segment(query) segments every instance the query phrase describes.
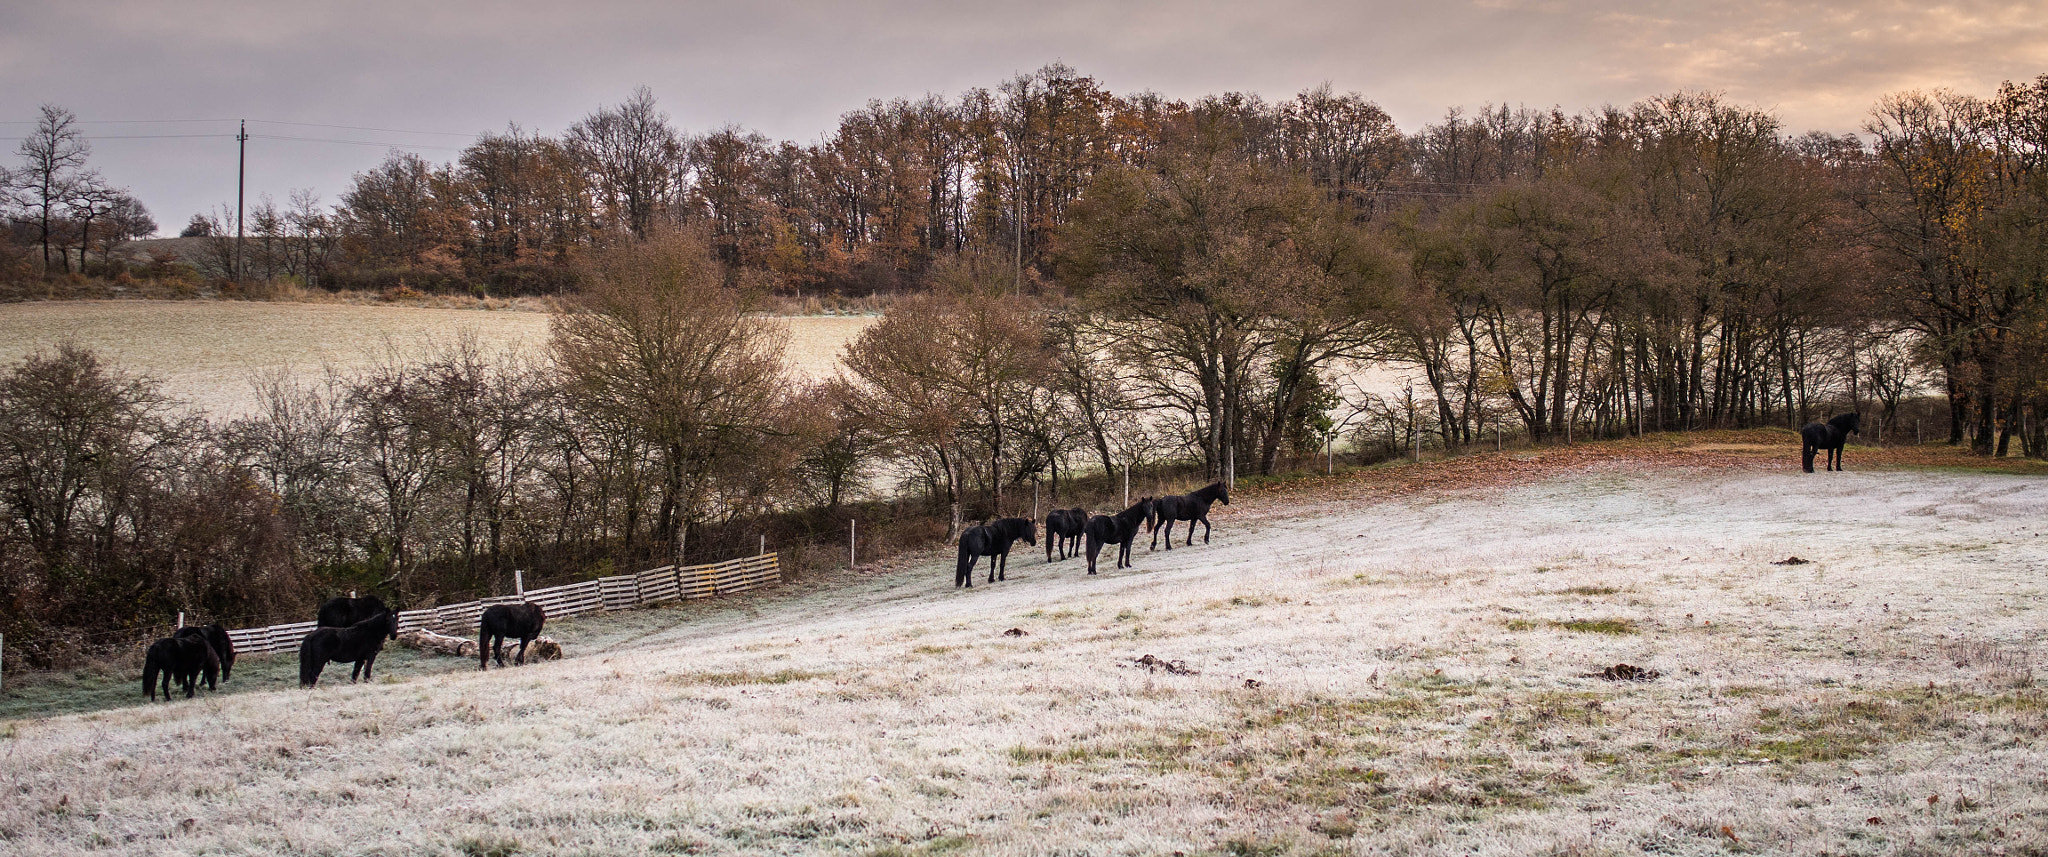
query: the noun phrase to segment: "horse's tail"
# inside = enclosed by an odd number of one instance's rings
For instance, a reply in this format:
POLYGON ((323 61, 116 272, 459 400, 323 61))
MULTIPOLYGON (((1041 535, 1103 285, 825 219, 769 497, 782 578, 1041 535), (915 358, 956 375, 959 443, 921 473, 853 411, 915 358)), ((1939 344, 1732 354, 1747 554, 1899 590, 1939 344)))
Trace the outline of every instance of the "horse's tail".
POLYGON ((152 654, 146 658, 142 682, 144 691, 153 702, 156 697, 156 689, 161 665, 158 659, 152 654))
POLYGON ((479 656, 479 670, 488 670, 489 649, 488 642, 491 635, 491 629, 489 624, 480 621, 478 642, 479 656))
POLYGON ((1802 436, 1802 464, 1804 473, 1814 473, 1813 463, 1818 448, 1811 436, 1802 436))
POLYGON ((971 569, 976 560, 977 554, 963 540, 959 547, 958 555, 956 563, 956 586, 963 579, 971 581, 971 569))

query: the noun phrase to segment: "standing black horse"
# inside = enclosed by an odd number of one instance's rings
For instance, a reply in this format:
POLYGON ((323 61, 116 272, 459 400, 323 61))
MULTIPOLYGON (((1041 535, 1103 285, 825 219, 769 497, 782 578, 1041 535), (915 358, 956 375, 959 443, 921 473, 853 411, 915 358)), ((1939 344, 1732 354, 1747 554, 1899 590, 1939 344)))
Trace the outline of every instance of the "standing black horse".
POLYGON ((961 534, 956 572, 956 587, 972 587, 972 570, 979 557, 988 555, 991 559, 988 583, 1006 578, 1006 559, 1013 543, 1020 539, 1036 547, 1035 523, 1027 518, 1000 518, 980 526, 969 528, 961 534))
POLYGON ((1806 473, 1814 472, 1813 463, 1816 451, 1827 450, 1826 469, 1832 471, 1840 471, 1842 451, 1849 434, 1860 434, 1860 412, 1836 415, 1825 423, 1810 423, 1801 430, 1803 469, 1806 473))
POLYGON ((385 612, 390 612, 384 603, 374 595, 359 598, 337 597, 322 603, 318 609, 316 623, 317 627, 346 628, 385 612))
POLYGON ((529 602, 514 605, 494 605, 484 610, 480 618, 479 645, 480 669, 487 669, 489 661, 494 657, 501 668, 506 665, 501 649, 507 637, 519 639, 519 648, 514 662, 522 666, 528 645, 541 631, 545 620, 545 612, 540 605, 529 602))
POLYGON ((224 662, 205 628, 197 626, 188 626, 177 630, 173 635, 173 639, 189 639, 199 641, 205 648, 200 674, 209 691, 218 691, 218 681, 224 678, 224 662))
POLYGON ((1085 527, 1088 574, 1096 574, 1097 557, 1104 544, 1118 544, 1117 568, 1121 569, 1131 565, 1130 555, 1131 547, 1138 529, 1149 517, 1156 502, 1153 498, 1144 497, 1137 503, 1114 516, 1098 515, 1089 519, 1085 527))
POLYGON ((1204 524, 1204 544, 1209 543, 1210 525, 1207 515, 1213 503, 1219 500, 1225 505, 1230 505, 1228 488, 1220 481, 1184 495, 1162 497, 1154 502, 1150 525, 1153 536, 1151 549, 1157 549, 1159 527, 1164 524, 1167 550, 1171 550, 1172 528, 1174 521, 1188 521, 1186 545, 1192 546, 1192 528, 1194 521, 1204 524))
POLYGON ((207 663, 209 648, 202 639, 175 636, 157 640, 146 650, 143 680, 143 688, 151 700, 155 702, 160 676, 164 700, 170 700, 173 680, 183 688, 187 697, 195 696, 197 683, 207 663))
POLYGON ((374 662, 386 639, 396 639, 398 623, 396 615, 388 610, 344 628, 320 627, 309 633, 302 643, 300 653, 301 687, 311 688, 315 685, 326 664, 330 662, 349 662, 355 664, 350 681, 369 681, 374 662))
POLYGON ((1047 513, 1045 524, 1048 541, 1046 546, 1047 561, 1051 563, 1055 546, 1057 545, 1061 561, 1080 553, 1081 541, 1088 517, 1084 508, 1056 509, 1047 513), (1069 547, 1070 542, 1072 548, 1070 554, 1069 547))

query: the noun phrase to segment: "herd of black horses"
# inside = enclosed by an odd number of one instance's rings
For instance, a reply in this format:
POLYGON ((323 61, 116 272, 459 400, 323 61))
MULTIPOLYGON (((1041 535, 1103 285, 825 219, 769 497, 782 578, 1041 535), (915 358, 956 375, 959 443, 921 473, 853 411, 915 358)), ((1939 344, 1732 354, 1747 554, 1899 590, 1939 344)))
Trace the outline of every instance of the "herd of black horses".
MULTIPOLYGON (((1228 486, 1219 481, 1184 495, 1145 497, 1119 513, 1090 515, 1082 508, 1052 510, 1044 518, 1046 563, 1082 555, 1084 542, 1089 576, 1097 574, 1097 559, 1104 546, 1116 545, 1116 569, 1132 566, 1131 549, 1141 525, 1152 535, 1151 549, 1157 550, 1163 529, 1167 551, 1172 549, 1174 523, 1187 521, 1186 545, 1192 546, 1194 523, 1203 524, 1203 543, 1208 544, 1211 526, 1207 513, 1215 502, 1230 505, 1228 486)), ((376 597, 334 597, 318 608, 315 628, 300 645, 300 686, 312 688, 328 663, 352 663, 351 681, 367 681, 385 640, 398 638, 398 614, 376 597)), ((146 650, 143 687, 154 702, 159 684, 167 701, 175 680, 191 698, 202 681, 211 691, 230 676, 236 654, 225 626, 218 624, 181 628, 172 636, 155 641, 146 650)), ((1037 547, 1037 523, 1026 517, 994 519, 964 530, 958 542, 955 587, 972 587, 973 570, 981 557, 989 557, 988 583, 1006 579, 1008 553, 1018 540, 1037 547)), ((487 607, 479 621, 479 669, 487 669, 492 658, 505 667, 504 644, 512 638, 520 641, 514 664, 523 664, 528 645, 541 632, 546 612, 534 603, 487 607)), ((1802 428, 1802 470, 1812 474, 1816 454, 1825 451, 1827 471, 1840 471, 1842 450, 1849 434, 1860 434, 1860 413, 1846 413, 1802 428)))
MULTIPOLYGON (((351 681, 368 681, 385 641, 398 638, 398 613, 375 596, 331 598, 318 607, 314 629, 300 642, 300 687, 313 688, 328 663, 352 663, 351 681)), ((174 680, 191 699, 200 683, 217 692, 219 681, 228 681, 236 655, 226 628, 217 622, 209 626, 180 628, 173 636, 156 641, 145 652, 143 687, 154 702, 160 685, 164 698, 169 701, 174 680)), ((493 657, 501 668, 506 665, 503 644, 515 638, 519 644, 514 663, 523 665, 527 649, 543 628, 546 613, 540 605, 526 602, 486 607, 479 620, 479 669, 486 669, 493 657)))
MULTIPOLYGON (((1187 521, 1187 545, 1192 546, 1194 524, 1198 522, 1204 526, 1203 541, 1208 544, 1211 527, 1207 514, 1214 503, 1230 504, 1228 487, 1220 481, 1186 494, 1144 498, 1119 513, 1089 516, 1084 508, 1056 509, 1045 515, 1046 563, 1052 563, 1056 548, 1061 561, 1080 554, 1084 538, 1088 575, 1097 574, 1097 559, 1104 545, 1117 546, 1116 569, 1130 567, 1132 545, 1141 525, 1152 535, 1151 549, 1157 549, 1162 529, 1168 551, 1172 549, 1174 522, 1187 521)), ((1036 523, 1027 517, 998 518, 963 531, 959 540, 955 587, 971 587, 974 567, 982 556, 989 557, 988 583, 1006 579, 1007 557, 1017 540, 1036 547, 1036 523)))

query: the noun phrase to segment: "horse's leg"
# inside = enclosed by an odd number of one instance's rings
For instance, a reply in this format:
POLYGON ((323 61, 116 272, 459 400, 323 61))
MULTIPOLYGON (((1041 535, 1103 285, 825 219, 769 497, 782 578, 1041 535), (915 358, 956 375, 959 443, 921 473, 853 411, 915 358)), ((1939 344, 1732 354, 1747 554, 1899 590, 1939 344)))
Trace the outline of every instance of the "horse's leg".
POLYGON ((523 666, 524 662, 524 656, 531 637, 522 635, 520 639, 520 646, 517 654, 515 658, 515 664, 523 666))
MULTIPOLYGON (((1205 514, 1199 519, 1204 526, 1204 545, 1209 544, 1211 525, 1205 514)), ((1193 522, 1191 521, 1188 528, 1189 543, 1190 547, 1192 543, 1192 526, 1193 522)))
POLYGON ((1089 538, 1086 545, 1087 571, 1088 575, 1095 575, 1097 571, 1096 566, 1101 546, 1100 542, 1093 538, 1089 538))
POLYGON ((366 683, 370 681, 375 659, 378 653, 377 651, 371 651, 359 664, 362 674, 362 680, 366 683))

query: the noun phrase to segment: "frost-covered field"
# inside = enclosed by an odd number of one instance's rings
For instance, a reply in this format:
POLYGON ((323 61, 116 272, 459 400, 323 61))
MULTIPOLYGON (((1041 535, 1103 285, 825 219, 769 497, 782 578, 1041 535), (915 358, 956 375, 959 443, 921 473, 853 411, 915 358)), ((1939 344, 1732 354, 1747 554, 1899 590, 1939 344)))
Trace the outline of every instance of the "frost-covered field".
POLYGON ((1244 495, 1217 510, 1212 544, 1139 555, 1136 568, 1087 578, 1076 561, 1049 567, 1027 547, 1004 582, 957 592, 940 556, 790 592, 635 615, 639 630, 549 664, 485 674, 391 675, 377 685, 263 692, 0 725, 0 850, 9 853, 291 854, 976 853, 996 854, 1345 853, 2037 853, 2048 848, 2048 701, 2037 680, 2048 616, 2048 479, 1940 472, 1794 473, 1775 469, 1582 468, 1509 489, 1434 491, 1320 503, 1244 495), (1662 672, 1653 682, 1614 682, 1587 675, 1622 662, 1662 672), (1143 656, 1184 664, 1190 675, 1139 666, 1143 656))
MULTIPOLYGON (((234 416, 254 410, 253 380, 259 372, 284 369, 315 375, 330 365, 346 373, 370 366, 390 354, 421 354, 466 332, 491 352, 522 351, 537 354, 548 344, 548 314, 541 312, 331 304, 156 300, 36 302, 0 304, 0 367, 68 339, 93 348, 128 372, 147 372, 162 382, 168 394, 216 414, 234 416)), ((783 319, 791 328, 789 359, 800 374, 811 377, 830 375, 843 347, 875 320, 863 317, 798 317, 783 319)))

